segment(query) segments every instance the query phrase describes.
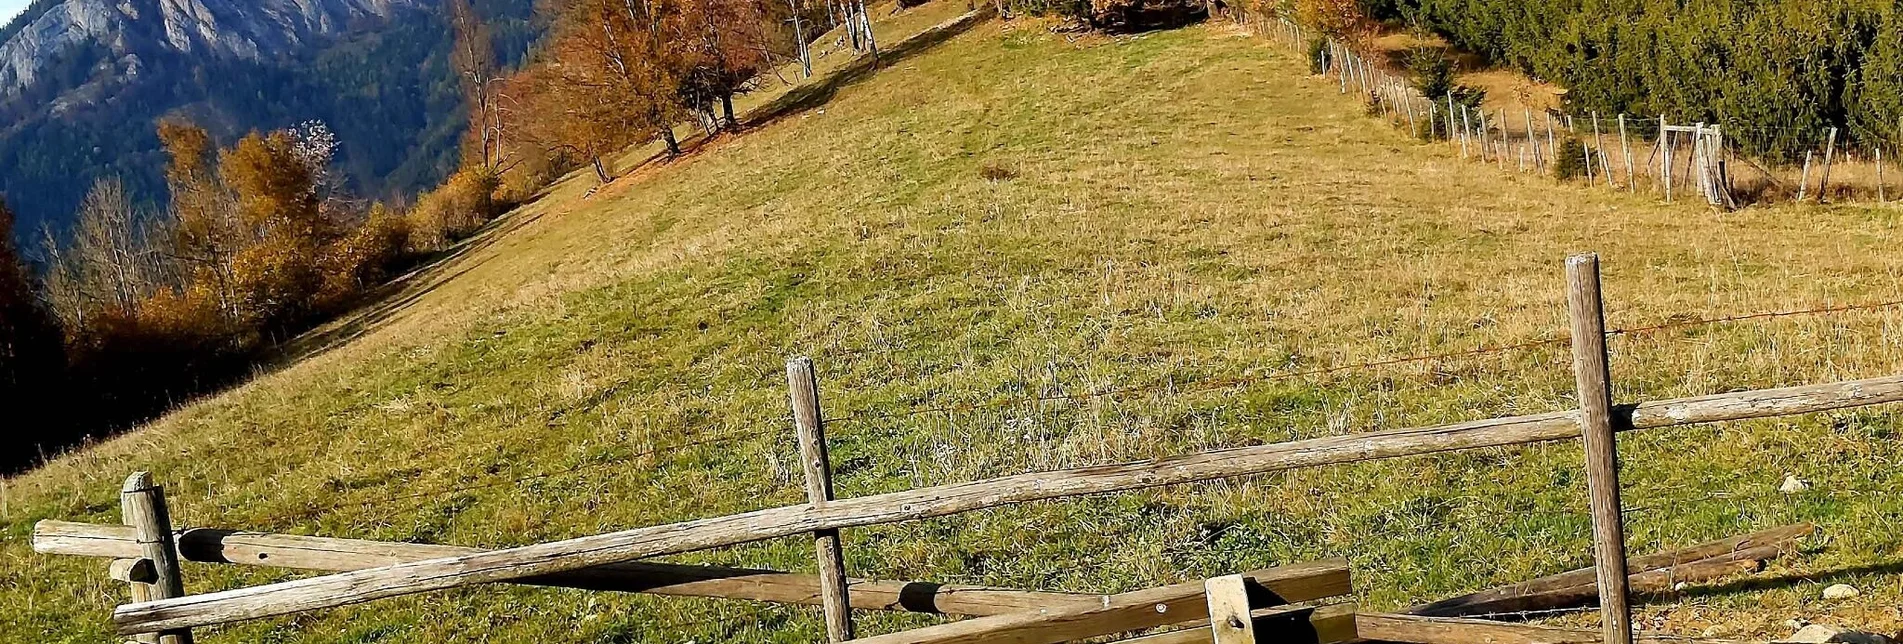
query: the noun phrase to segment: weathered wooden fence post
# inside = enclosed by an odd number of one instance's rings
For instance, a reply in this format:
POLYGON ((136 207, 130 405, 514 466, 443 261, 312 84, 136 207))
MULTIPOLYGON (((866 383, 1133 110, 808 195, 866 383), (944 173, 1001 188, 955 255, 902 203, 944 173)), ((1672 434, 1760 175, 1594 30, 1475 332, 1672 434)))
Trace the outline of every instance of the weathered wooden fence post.
POLYGON ((1624 534, 1621 512, 1616 440, 1611 415, 1611 398, 1598 255, 1580 254, 1567 259, 1568 300, 1577 395, 1580 406, 1578 421, 1582 431, 1593 528, 1595 555, 1605 644, 1632 644, 1624 534))
POLYGON ((1673 148, 1671 144, 1669 124, 1665 117, 1662 113, 1659 118, 1659 144, 1661 151, 1661 169, 1663 181, 1662 189, 1665 196, 1666 203, 1670 204, 1672 200, 1673 179, 1672 168, 1675 162, 1673 148))
POLYGON ((1839 129, 1832 127, 1829 131, 1820 181, 1818 196, 1819 203, 1824 203, 1829 200, 1828 189, 1831 168, 1834 160, 1835 145, 1839 129))
MULTIPOLYGON (((816 371, 810 358, 801 357, 788 360, 787 371, 790 400, 795 422, 809 501, 816 508, 834 499, 834 494, 817 385, 816 371)), ((838 529, 827 529, 814 532, 822 605, 829 638, 833 643, 854 639, 841 541, 838 529)))
POLYGON ((1253 625, 1252 613, 1245 576, 1239 574, 1213 578, 1205 581, 1204 587, 1214 644, 1254 644, 1257 640, 1253 625))
POLYGON ((1812 165, 1813 151, 1806 150, 1804 162, 1801 172, 1798 190, 1795 200, 1797 202, 1801 202, 1805 200, 1808 186, 1808 179, 1812 165))
POLYGON ((1627 172, 1626 178, 1629 192, 1636 193, 1636 186, 1634 160, 1627 133, 1626 116, 1622 113, 1617 116, 1620 141, 1624 164, 1627 172))
POLYGON ((1602 172, 1608 186, 1615 188, 1611 174, 1605 160, 1603 136, 1601 131, 1599 114, 1595 110, 1591 113, 1594 142, 1593 147, 1598 151, 1602 172))
MULTIPOLYGON (((136 530, 137 538, 143 549, 143 558, 151 562, 150 583, 130 581, 132 602, 178 598, 184 595, 176 544, 162 487, 155 484, 147 471, 131 474, 123 483, 121 497, 122 521, 136 530)), ((191 644, 194 638, 188 628, 140 636, 137 641, 163 644, 191 644)), ((142 579, 144 575, 131 574, 135 564, 125 564, 127 580, 142 579)))

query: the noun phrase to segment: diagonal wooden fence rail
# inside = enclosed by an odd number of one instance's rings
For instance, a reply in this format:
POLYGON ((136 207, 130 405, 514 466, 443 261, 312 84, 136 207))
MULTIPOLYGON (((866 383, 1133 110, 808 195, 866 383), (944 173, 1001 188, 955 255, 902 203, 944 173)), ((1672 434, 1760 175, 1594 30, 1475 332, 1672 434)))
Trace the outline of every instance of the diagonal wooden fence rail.
MULTIPOLYGON (((1903 375, 1616 405, 1589 405, 1588 413, 1569 411, 1308 439, 1127 463, 1033 473, 847 499, 830 499, 817 392, 810 363, 798 359, 789 364, 789 382, 808 467, 811 503, 496 550, 350 541, 215 531, 178 534, 178 549, 188 561, 259 557, 280 566, 343 572, 304 579, 198 595, 136 601, 118 608, 112 617, 120 632, 186 634, 192 628, 342 606, 377 599, 484 583, 506 582, 691 595, 740 597, 826 606, 834 641, 851 638, 850 609, 889 609, 994 616, 1006 607, 1045 606, 1069 594, 847 580, 840 569, 820 579, 747 569, 712 569, 641 563, 634 560, 797 535, 816 537, 822 560, 837 530, 939 517, 1021 503, 1127 491, 1309 467, 1580 438, 1583 421, 1615 432, 1820 412, 1903 401, 1903 375)), ((34 544, 41 552, 120 557, 130 554, 123 529, 44 522, 34 544)), ((1604 337, 1603 320, 1583 320, 1599 313, 1596 258, 1591 258, 1590 290, 1582 282, 1584 260, 1574 259, 1575 333, 1604 337)), ((1574 340, 1582 400, 1606 395, 1603 344, 1574 340)), ((1581 591, 1576 583, 1558 590, 1599 594, 1613 609, 1623 606, 1624 566, 1601 565, 1596 585, 1581 591)), ((1598 561, 1626 559, 1615 535, 1601 534, 1598 561)), ((1611 494, 1594 517, 1617 512, 1616 477, 1607 477, 1611 494)), ((1737 569, 1738 554, 1725 560, 1699 562, 1705 572, 1737 569)), ((1616 474, 1617 464, 1604 455, 1593 467, 1616 474)), ((1630 631, 1607 629, 1608 641, 1623 641, 1630 631)), ((1388 625, 1426 616, 1389 616, 1388 625)), ((1623 622, 1608 611, 1608 627, 1623 622)))

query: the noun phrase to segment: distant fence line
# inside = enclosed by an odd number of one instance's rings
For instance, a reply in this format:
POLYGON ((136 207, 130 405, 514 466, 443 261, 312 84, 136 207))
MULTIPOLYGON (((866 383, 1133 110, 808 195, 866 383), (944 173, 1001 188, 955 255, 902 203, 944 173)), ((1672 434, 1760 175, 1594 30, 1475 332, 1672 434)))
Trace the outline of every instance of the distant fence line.
POLYGON ((1488 109, 1459 103, 1450 95, 1429 100, 1404 73, 1391 72, 1388 64, 1369 62, 1369 54, 1282 16, 1230 12, 1231 18, 1264 36, 1279 39, 1306 59, 1305 48, 1319 38, 1323 45, 1315 63, 1324 77, 1334 76, 1342 94, 1352 91, 1364 96, 1381 115, 1418 138, 1457 142, 1462 156, 1521 172, 1547 173, 1562 164, 1561 154, 1579 157, 1563 161, 1588 183, 1637 192, 1643 182, 1669 202, 1680 196, 1698 196, 1723 210, 1787 197, 1794 202, 1869 199, 1881 204, 1892 203, 1887 166, 1894 163, 1898 146, 1892 145, 1887 160, 1883 146, 1876 146, 1867 160, 1839 147, 1836 127, 1811 132, 1789 128, 1752 128, 1752 132, 1777 131, 1781 137, 1809 140, 1807 147, 1801 166, 1791 167, 1746 156, 1726 133, 1740 130, 1717 123, 1674 123, 1666 116, 1574 114, 1554 109, 1488 109), (1635 143, 1642 146, 1647 139, 1652 145, 1635 156, 1635 143))

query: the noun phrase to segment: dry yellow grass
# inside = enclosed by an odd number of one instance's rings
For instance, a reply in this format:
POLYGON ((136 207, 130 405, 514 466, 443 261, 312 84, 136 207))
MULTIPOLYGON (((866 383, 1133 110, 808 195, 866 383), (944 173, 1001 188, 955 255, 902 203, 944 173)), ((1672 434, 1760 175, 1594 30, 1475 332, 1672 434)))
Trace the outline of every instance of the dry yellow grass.
MULTIPOLYGON (((145 468, 169 485, 180 522, 339 536, 506 546, 800 501, 780 365, 790 354, 814 355, 832 428, 842 496, 960 479, 1327 434, 1569 408, 1570 374, 1558 347, 1216 388, 1199 383, 1558 337, 1564 327, 1560 260, 1571 251, 1603 254, 1612 326, 1903 297, 1896 211, 1854 207, 1772 207, 1725 214, 1465 163, 1449 145, 1418 143, 1370 118, 1285 50, 1214 27, 1076 42, 1019 25, 991 23, 841 89, 831 101, 630 179, 584 202, 585 183, 565 183, 431 275, 343 345, 13 480, 0 536, 0 640, 99 641, 119 592, 96 562, 34 556, 24 541, 35 519, 112 521, 118 479, 145 468), (1072 402, 1019 403, 1027 396, 1131 386, 1162 390, 1072 402), (698 436, 737 436, 715 444, 682 446, 698 436)), ((1363 604, 1382 609, 1587 564, 1589 539, 1577 447, 1553 445, 1318 469, 845 532, 855 575, 1074 590, 1118 590, 1326 555, 1350 557, 1363 604)), ((1656 432, 1624 439, 1632 547, 1643 552, 1797 520, 1817 521, 1825 534, 1753 583, 1720 582, 1642 608, 1641 622, 1683 635, 1778 636, 1792 616, 1895 631, 1902 594, 1895 411, 1884 409, 1656 432), (1823 602, 1817 591, 1840 581, 1864 590, 1856 600, 1823 602), (1813 482, 1805 495, 1774 491, 1787 471, 1813 482)), ((546 590, 479 587, 228 628, 207 641, 795 642, 823 632, 811 609, 546 590)), ((1614 340, 1614 376, 1622 400, 1894 374, 1901 356, 1898 309, 1695 328, 1614 340)), ((789 539, 680 558, 810 570, 810 545, 789 539)), ((193 592, 286 578, 284 574, 191 566, 193 592)), ((920 617, 865 616, 873 632, 921 623, 920 617)))

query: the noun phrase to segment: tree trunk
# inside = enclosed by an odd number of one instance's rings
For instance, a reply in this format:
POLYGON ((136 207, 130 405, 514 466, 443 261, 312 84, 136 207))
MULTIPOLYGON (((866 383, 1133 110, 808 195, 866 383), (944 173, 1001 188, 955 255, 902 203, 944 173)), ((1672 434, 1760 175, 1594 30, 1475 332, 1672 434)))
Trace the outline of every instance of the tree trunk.
POLYGON ((661 132, 664 141, 670 156, 677 156, 681 154, 680 145, 671 128, 663 128, 661 132))
POLYGON ((600 156, 596 156, 592 161, 592 165, 600 183, 607 183, 611 181, 603 160, 600 156))
POLYGON ((725 127, 737 129, 739 124, 738 124, 733 104, 733 95, 730 93, 722 93, 722 105, 725 115, 725 127))

